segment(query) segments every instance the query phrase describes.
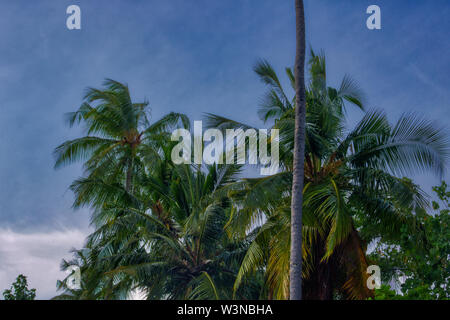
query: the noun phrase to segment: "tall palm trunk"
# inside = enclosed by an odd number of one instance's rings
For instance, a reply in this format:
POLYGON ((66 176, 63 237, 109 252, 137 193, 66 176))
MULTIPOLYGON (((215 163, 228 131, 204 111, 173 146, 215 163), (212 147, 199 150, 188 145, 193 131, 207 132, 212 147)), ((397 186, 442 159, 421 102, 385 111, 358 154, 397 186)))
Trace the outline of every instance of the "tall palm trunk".
POLYGON ((302 211, 304 171, 305 133, 305 116, 306 112, 305 93, 304 65, 305 61, 305 30, 304 9, 303 0, 295 0, 296 18, 296 47, 295 70, 295 89, 296 93, 295 124, 294 157, 291 212, 291 242, 290 265, 290 300, 302 300, 302 211))

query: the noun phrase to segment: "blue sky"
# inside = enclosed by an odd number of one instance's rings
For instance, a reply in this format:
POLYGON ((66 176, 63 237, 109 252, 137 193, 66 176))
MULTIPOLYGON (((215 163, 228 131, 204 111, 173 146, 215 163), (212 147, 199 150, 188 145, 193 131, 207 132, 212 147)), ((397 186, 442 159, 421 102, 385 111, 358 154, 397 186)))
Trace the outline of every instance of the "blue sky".
MULTIPOLYGON (((260 57, 269 60, 280 74, 294 62, 295 45, 293 1, 289 0, 190 0, 153 1, 135 0, 72 0, 8 1, 2 0, 0 6, 0 131, 2 138, 0 142, 0 238, 9 240, 8 248, 0 241, 0 290, 7 286, 19 272, 26 272, 41 298, 49 298, 53 293, 60 257, 73 246, 80 246, 88 228, 88 210, 71 210, 72 194, 67 189, 72 180, 81 174, 80 166, 76 165, 57 171, 53 170, 52 150, 66 139, 77 137, 81 132, 77 129, 68 129, 63 120, 63 114, 79 107, 86 86, 99 87, 105 77, 128 83, 135 100, 149 99, 154 120, 170 111, 184 112, 193 120, 201 120, 203 112, 212 112, 260 126, 256 113, 258 102, 265 90, 251 69, 260 57), (82 15, 82 29, 69 31, 66 27, 66 8, 74 3, 80 6, 82 15), (30 249, 38 243, 43 242, 39 250, 30 249), (26 251, 19 263, 19 250, 26 251), (55 238, 61 244, 55 248, 55 238)), ((305 0, 306 12, 307 42, 316 50, 324 49, 327 57, 329 83, 336 86, 345 74, 351 74, 367 94, 369 107, 384 108, 393 122, 404 112, 417 112, 445 124, 449 122, 450 46, 450 5, 448 1, 359 1, 305 0), (382 30, 366 29, 366 8, 373 3, 381 6, 382 30)), ((440 180, 430 174, 422 174, 415 177, 427 192, 440 180)), ((349 109, 349 126, 356 122, 362 113, 349 109)))

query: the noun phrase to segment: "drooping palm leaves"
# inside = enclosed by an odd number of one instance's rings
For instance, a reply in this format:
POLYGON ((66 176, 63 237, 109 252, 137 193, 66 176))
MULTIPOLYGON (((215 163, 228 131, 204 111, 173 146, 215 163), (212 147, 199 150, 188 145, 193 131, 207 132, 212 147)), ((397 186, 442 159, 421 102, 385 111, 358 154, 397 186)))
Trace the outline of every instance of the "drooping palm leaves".
MULTIPOLYGON (((89 238, 89 245, 99 249, 99 260, 104 279, 112 278, 119 283, 129 278, 134 285, 128 289, 138 289, 145 294, 148 299, 208 299, 231 298, 230 286, 234 281, 238 269, 249 242, 248 240, 235 241, 226 234, 224 227, 229 218, 231 208, 223 190, 239 170, 226 166, 211 166, 206 173, 187 165, 167 167, 162 162, 160 167, 161 173, 146 177, 140 182, 146 191, 144 199, 139 199, 136 207, 121 207, 104 210, 101 218, 105 223, 89 238)), ((256 285, 244 288, 237 294, 257 298, 260 288, 256 285)))
MULTIPOLYGON (((305 178, 303 214, 303 255, 305 263, 304 272, 305 281, 303 289, 306 299, 331 299, 335 293, 348 298, 366 298, 372 295, 365 285, 367 263, 365 255, 366 245, 361 239, 355 226, 355 220, 363 215, 373 220, 380 235, 391 235, 403 225, 410 225, 412 229, 415 225, 403 216, 398 206, 414 208, 424 206, 426 202, 420 189, 414 188, 404 180, 398 178, 393 174, 404 174, 419 170, 431 170, 441 175, 449 153, 449 144, 439 126, 410 114, 402 116, 396 124, 392 126, 383 112, 376 110, 369 111, 354 129, 346 134, 344 128, 345 100, 364 110, 363 95, 354 81, 346 75, 338 90, 328 87, 326 81, 325 57, 311 52, 310 67, 310 80, 307 92, 305 178)), ((228 226, 234 232, 242 234, 256 226, 257 221, 265 220, 245 257, 235 285, 238 289, 241 279, 256 270, 264 270, 270 298, 288 298, 287 263, 290 254, 287 246, 290 221, 285 211, 289 210, 294 124, 292 99, 288 99, 274 71, 267 62, 260 62, 254 70, 270 88, 260 112, 262 120, 274 119, 273 127, 280 129, 280 153, 283 171, 275 175, 258 179, 248 179, 240 183, 240 190, 231 194, 237 210, 228 226)), ((245 127, 245 125, 216 116, 209 116, 210 124, 224 127, 245 127)), ((287 74, 292 84, 292 72, 287 68, 287 74)))
MULTIPOLYGON (((189 127, 188 119, 182 115, 172 113, 153 123, 148 120, 145 103, 132 103, 127 86, 111 80, 105 81, 105 90, 89 89, 84 103, 78 111, 69 116, 69 124, 83 123, 87 136, 66 142, 55 150, 56 168, 79 160, 84 162, 85 174, 70 186, 76 195, 75 207, 89 205, 94 209, 91 220, 95 230, 88 238, 84 249, 76 252, 74 261, 63 262, 63 269, 77 264, 82 270, 81 289, 70 289, 66 279, 59 283, 60 299, 124 299, 137 290, 149 299, 287 298, 289 294, 290 205, 291 197, 295 99, 289 99, 272 67, 264 60, 254 69, 270 89, 260 109, 262 120, 274 121, 273 128, 280 129, 280 172, 263 178, 243 179, 237 177, 242 168, 236 165, 214 165, 206 167, 173 164, 170 157, 174 142, 170 141, 170 128, 189 127)), ((344 298, 365 298, 371 295, 366 286, 366 239, 362 239, 359 231, 362 225, 369 227, 372 237, 395 237, 400 227, 408 226, 412 233, 416 226, 412 218, 399 208, 417 209, 426 205, 425 195, 416 185, 398 176, 415 170, 432 170, 439 175, 444 169, 450 146, 438 125, 407 113, 393 126, 382 111, 369 110, 354 129, 347 132, 345 128, 345 104, 350 103, 364 110, 365 106, 361 91, 353 80, 346 75, 338 89, 329 88, 326 80, 325 57, 311 52, 310 77, 306 94, 307 101, 303 219, 303 294, 308 299, 331 299, 336 294, 344 298)), ((210 114, 208 126, 220 128, 250 128, 242 123, 210 114)), ((294 81, 291 69, 285 70, 292 85, 294 81)))
MULTIPOLYGON (((117 184, 109 197, 102 198, 103 204, 93 212, 92 221, 96 229, 88 238, 86 248, 92 248, 97 254, 86 266, 86 275, 95 274, 95 289, 89 290, 100 293, 91 297, 100 299, 115 299, 128 297, 136 290, 141 293, 148 299, 203 299, 232 298, 231 286, 250 241, 249 239, 237 240, 225 233, 224 226, 230 218, 231 210, 226 190, 228 185, 236 181, 236 175, 240 173, 240 166, 215 165, 206 167, 183 165, 174 165, 170 159, 171 149, 174 145, 166 134, 159 144, 153 146, 157 152, 149 163, 133 177, 136 185, 135 192, 126 199, 122 199, 120 195, 126 194, 125 186, 117 184)), ((250 285, 237 292, 238 296, 258 298, 261 290, 261 281, 253 281, 250 285)), ((105 189, 104 183, 98 180, 89 182, 93 189, 105 189)), ((61 285, 61 289, 65 291, 61 297, 80 296, 61 285)))

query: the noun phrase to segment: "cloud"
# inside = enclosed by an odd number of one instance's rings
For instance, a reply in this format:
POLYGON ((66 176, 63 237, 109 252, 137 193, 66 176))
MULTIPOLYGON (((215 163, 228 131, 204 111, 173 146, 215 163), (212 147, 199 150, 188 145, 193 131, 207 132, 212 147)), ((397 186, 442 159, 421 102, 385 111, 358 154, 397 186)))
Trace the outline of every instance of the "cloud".
POLYGON ((2 293, 4 289, 8 289, 19 273, 27 276, 28 280, 29 288, 36 288, 37 292, 37 299, 48 299, 54 296, 56 292, 56 281, 66 275, 58 269, 62 258, 71 258, 69 251, 72 247, 80 248, 83 244, 84 240, 89 232, 77 229, 60 231, 54 231, 47 233, 21 233, 6 229, 0 229, 0 289, 2 293))

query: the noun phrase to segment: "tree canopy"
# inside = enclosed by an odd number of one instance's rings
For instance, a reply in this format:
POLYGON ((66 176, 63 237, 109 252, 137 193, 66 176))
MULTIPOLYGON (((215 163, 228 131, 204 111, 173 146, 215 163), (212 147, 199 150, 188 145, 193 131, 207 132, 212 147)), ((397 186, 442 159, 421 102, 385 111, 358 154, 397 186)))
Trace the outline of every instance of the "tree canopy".
MULTIPOLYGON (((74 289, 70 284, 70 275, 56 284, 61 293, 53 299, 126 299, 138 292, 148 299, 289 299, 290 219, 292 193, 295 96, 283 87, 275 69, 263 59, 253 69, 269 89, 257 113, 268 126, 280 130, 280 172, 265 177, 247 178, 245 166, 234 164, 192 165, 172 163, 171 152, 176 143, 171 140, 171 131, 177 128, 191 128, 187 115, 171 113, 152 123, 147 103, 133 103, 127 85, 107 79, 102 89, 89 88, 80 110, 68 115, 69 125, 83 125, 85 137, 62 143, 55 151, 55 167, 81 161, 85 168, 83 175, 72 183, 71 188, 75 195, 74 207, 87 206, 92 209, 91 223, 95 230, 87 239, 83 248, 74 251, 72 260, 62 262, 61 270, 80 269, 80 286, 74 289)), ((433 216, 424 214, 430 207, 428 197, 422 189, 404 176, 426 170, 442 176, 450 151, 444 129, 434 122, 413 114, 404 114, 393 124, 382 110, 368 108, 364 94, 351 76, 345 75, 337 89, 328 85, 325 55, 311 50, 308 65, 308 78, 306 92, 306 123, 302 227, 303 295, 305 299, 363 299, 380 297, 366 286, 368 264, 379 263, 384 271, 387 262, 373 254, 367 254, 368 245, 375 242, 401 247, 402 259, 413 254, 409 276, 403 287, 407 292, 424 284, 436 283, 439 288, 448 278, 448 218, 448 193, 445 187, 436 188, 441 202, 431 204, 436 210, 447 200, 443 215, 433 216), (351 129, 346 124, 346 110, 353 107, 362 112, 362 119, 351 129), (430 275, 437 265, 442 266, 440 274, 430 275)), ((252 128, 246 123, 207 113, 207 127, 221 130, 252 128)), ((292 90, 295 85, 292 69, 286 68, 286 75, 292 90)), ((440 298, 443 294, 437 289, 429 294, 431 298, 440 298)), ((393 252, 391 264, 399 259, 393 252)))
POLYGON ((28 286, 27 277, 22 274, 19 274, 14 283, 12 284, 10 289, 8 289, 4 290, 3 295, 4 299, 7 300, 34 300, 36 296, 36 289, 28 289, 28 286))

